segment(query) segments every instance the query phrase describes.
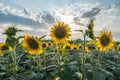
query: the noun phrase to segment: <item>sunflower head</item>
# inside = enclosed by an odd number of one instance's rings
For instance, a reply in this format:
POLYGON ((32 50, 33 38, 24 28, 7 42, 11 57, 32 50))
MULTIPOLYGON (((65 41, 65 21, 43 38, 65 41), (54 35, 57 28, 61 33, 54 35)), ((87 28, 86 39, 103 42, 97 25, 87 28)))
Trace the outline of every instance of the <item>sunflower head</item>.
POLYGON ((5 43, 1 43, 0 46, 0 51, 11 50, 13 49, 9 46, 5 45, 5 43))
POLYGON ((63 47, 63 49, 67 50, 71 50, 72 48, 73 47, 69 44, 65 44, 63 47))
POLYGON ((47 45, 50 46, 52 45, 52 42, 47 42, 47 45))
POLYGON ((95 42, 93 41, 91 41, 87 43, 88 49, 91 50, 95 50, 96 48, 95 42))
POLYGON ((73 50, 79 50, 79 47, 75 44, 73 44, 72 47, 73 50))
POLYGON ((16 29, 14 25, 13 27, 9 27, 8 30, 7 28, 3 34, 5 34, 9 36, 13 36, 16 35, 17 31, 18 32, 23 30, 18 30, 17 27, 16 29))
POLYGON ((78 44, 77 46, 80 51, 82 48, 82 44, 78 44))
POLYGON ((42 53, 42 51, 43 51, 40 43, 38 38, 33 36, 31 36, 27 34, 26 34, 23 39, 22 41, 22 45, 25 51, 31 54, 37 54, 35 55, 39 54, 38 55, 42 53))
POLYGON ((63 22, 57 22, 59 23, 55 24, 54 25, 51 29, 50 31, 50 35, 51 39, 52 39, 56 42, 64 42, 69 39, 70 35, 71 37, 70 31, 71 33, 70 26, 69 28, 68 24, 66 24, 63 22))
POLYGON ((88 26, 88 31, 87 29, 86 33, 88 36, 90 38, 94 40, 95 39, 93 27, 94 27, 94 20, 92 20, 94 19, 90 20, 90 22, 88 26))
POLYGON ((112 48, 114 44, 114 42, 112 38, 112 33, 109 31, 101 31, 99 37, 98 38, 97 45, 96 43, 97 47, 99 47, 101 51, 105 51, 112 48))
POLYGON ((93 29, 94 25, 94 20, 92 19, 91 18, 90 23, 91 28, 89 29, 93 29))
POLYGON ((5 55, 3 53, 3 51, 9 50, 13 50, 12 49, 11 47, 6 45, 5 43, 1 43, 0 46, 0 56, 1 56, 5 55))
POLYGON ((44 48, 45 48, 49 45, 45 42, 42 42, 41 44, 43 49, 44 48))
POLYGON ((85 46, 85 50, 88 54, 90 51, 90 50, 88 46, 85 46))
POLYGON ((73 50, 78 50, 76 46, 73 46, 73 50))

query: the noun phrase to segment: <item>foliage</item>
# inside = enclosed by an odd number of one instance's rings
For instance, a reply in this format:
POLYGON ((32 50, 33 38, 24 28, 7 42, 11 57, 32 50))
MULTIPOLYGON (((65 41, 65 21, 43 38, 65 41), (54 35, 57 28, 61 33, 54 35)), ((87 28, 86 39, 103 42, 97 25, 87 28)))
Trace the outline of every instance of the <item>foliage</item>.
MULTIPOLYGON (((0 53, 4 53, 4 56, 0 56, 0 80, 120 80, 120 56, 117 51, 116 48, 103 52, 95 49, 88 52, 85 51, 86 42, 90 41, 85 39, 83 40, 79 40, 81 39, 75 40, 70 40, 69 43, 74 44, 82 44, 82 49, 78 50, 64 50, 60 48, 65 44, 61 44, 58 46, 55 44, 54 44, 52 40, 41 40, 47 35, 40 37, 40 41, 49 42, 53 43, 52 44, 52 45, 46 47, 41 55, 32 55, 25 53, 21 45, 20 39, 23 37, 21 35, 18 39, 14 36, 7 36, 6 43, 7 45, 12 47, 14 49, 10 50, 1 52, 0 53), (62 53, 62 54, 59 53, 63 52, 62 53)), ((118 43, 114 46, 116 47, 119 42, 116 42, 118 43)))

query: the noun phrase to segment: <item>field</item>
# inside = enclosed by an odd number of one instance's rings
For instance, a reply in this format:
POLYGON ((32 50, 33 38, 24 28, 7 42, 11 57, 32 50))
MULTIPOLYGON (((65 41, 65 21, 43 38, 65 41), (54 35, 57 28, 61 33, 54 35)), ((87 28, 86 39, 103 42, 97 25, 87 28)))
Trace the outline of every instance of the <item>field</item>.
POLYGON ((52 28, 51 26, 50 35, 50 40, 43 38, 47 36, 46 35, 40 36, 42 37, 33 36, 35 35, 25 34, 26 35, 16 37, 17 32, 21 32, 23 30, 19 30, 15 27, 9 27, 3 34, 7 36, 7 37, 5 41, 0 43, 0 80, 120 80, 120 42, 117 42, 113 40, 112 32, 110 31, 105 30, 101 31, 99 35, 97 36, 94 35, 94 22, 95 21, 91 20, 87 27, 86 31, 80 30, 75 30, 83 34, 84 39, 80 39, 74 40, 70 39, 71 34, 71 30, 69 26, 63 22, 59 22, 55 24, 54 23, 52 28))

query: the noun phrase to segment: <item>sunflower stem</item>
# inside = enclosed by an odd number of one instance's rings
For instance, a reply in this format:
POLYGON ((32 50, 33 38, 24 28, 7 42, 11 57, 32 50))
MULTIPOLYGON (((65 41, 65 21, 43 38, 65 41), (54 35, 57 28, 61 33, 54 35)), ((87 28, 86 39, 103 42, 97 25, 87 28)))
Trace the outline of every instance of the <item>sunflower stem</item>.
POLYGON ((98 60, 99 64, 98 62, 99 66, 101 66, 101 53, 99 53, 98 57, 99 61, 98 60))
POLYGON ((40 55, 36 55, 37 59, 37 68, 39 72, 40 69, 40 55))
POLYGON ((59 69, 58 70, 60 74, 60 69, 61 63, 60 56, 61 58, 60 53, 60 42, 58 45, 58 65, 59 69))
POLYGON ((85 46, 86 42, 85 44, 86 36, 86 31, 84 35, 83 34, 84 39, 83 44, 83 53, 82 57, 83 61, 82 59, 83 72, 82 80, 84 80, 85 76, 85 65, 84 67, 85 61, 85 46))
POLYGON ((14 47, 14 52, 13 56, 14 68, 14 75, 16 80, 17 80, 17 72, 18 66, 16 56, 16 48, 18 44, 18 42, 14 47))
POLYGON ((115 43, 114 49, 117 56, 117 60, 116 63, 119 63, 119 56, 117 55, 118 53, 117 44, 115 43))
POLYGON ((43 50, 43 60, 44 60, 43 65, 45 68, 46 64, 45 57, 45 52, 43 50))

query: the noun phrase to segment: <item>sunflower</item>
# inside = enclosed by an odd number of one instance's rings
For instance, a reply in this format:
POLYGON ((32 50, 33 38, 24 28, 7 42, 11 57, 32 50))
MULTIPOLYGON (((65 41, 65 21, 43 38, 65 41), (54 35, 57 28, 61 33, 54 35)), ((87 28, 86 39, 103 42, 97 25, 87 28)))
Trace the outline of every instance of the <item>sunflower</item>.
POLYGON ((13 49, 9 46, 5 45, 5 43, 1 43, 0 46, 0 51, 11 50, 13 49))
POLYGON ((77 44, 78 49, 81 50, 82 48, 82 44, 77 44))
POLYGON ((47 45, 50 46, 52 45, 52 42, 47 42, 47 45))
POLYGON ((93 30, 94 24, 94 20, 92 20, 94 19, 90 20, 90 22, 88 26, 89 31, 90 30, 93 30))
POLYGON ((120 43, 117 47, 117 50, 120 55, 120 43))
POLYGON ((97 43, 96 42, 97 48, 98 46, 101 51, 105 51, 113 47, 114 43, 113 39, 112 38, 112 33, 109 31, 101 31, 100 35, 99 35, 97 43))
POLYGON ((38 55, 42 53, 43 51, 43 50, 38 38, 33 36, 31 36, 28 34, 26 34, 23 39, 22 42, 23 42, 22 45, 26 53, 27 52, 30 54, 34 54, 38 55))
POLYGON ((89 50, 96 50, 96 48, 95 41, 89 41, 87 44, 89 50))
POLYGON ((17 34, 16 33, 21 31, 23 30, 17 30, 19 29, 15 28, 15 26, 11 26, 13 27, 9 27, 8 30, 7 28, 3 34, 5 34, 9 36, 13 36, 17 34))
POLYGON ((93 19, 89 21, 91 22, 89 23, 87 33, 88 37, 94 40, 95 40, 94 31, 93 29, 94 25, 94 20, 93 19))
POLYGON ((66 24, 63 22, 58 22, 57 24, 53 24, 55 25, 51 28, 50 33, 51 40, 52 39, 57 43, 64 42, 69 39, 69 38, 71 35, 70 31, 71 32, 70 26, 69 28, 68 24, 66 24))
POLYGON ((90 51, 90 50, 88 46, 85 46, 85 50, 88 54, 90 51))
POLYGON ((5 43, 1 43, 0 46, 0 56, 3 56, 3 51, 10 50, 11 50, 13 49, 9 46, 5 45, 5 43))
POLYGON ((65 44, 64 44, 62 48, 62 51, 66 52, 65 53, 65 54, 69 54, 69 53, 72 49, 72 45, 69 43, 65 44))
POLYGON ((79 46, 78 46, 74 44, 72 46, 73 51, 74 50, 79 50, 79 46))
POLYGON ((62 47, 66 50, 71 50, 73 48, 69 45, 71 44, 66 44, 62 47))
POLYGON ((42 42, 41 44, 43 49, 44 48, 45 48, 49 45, 45 42, 42 42))

